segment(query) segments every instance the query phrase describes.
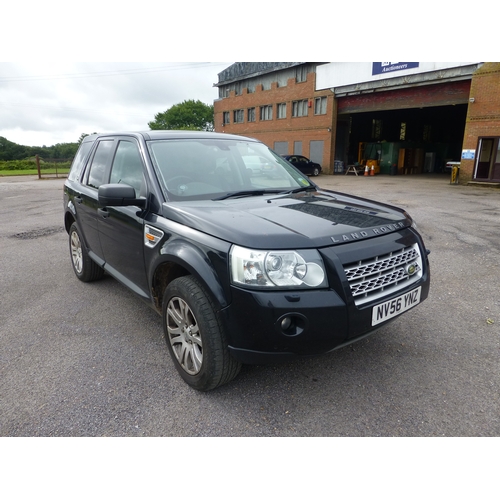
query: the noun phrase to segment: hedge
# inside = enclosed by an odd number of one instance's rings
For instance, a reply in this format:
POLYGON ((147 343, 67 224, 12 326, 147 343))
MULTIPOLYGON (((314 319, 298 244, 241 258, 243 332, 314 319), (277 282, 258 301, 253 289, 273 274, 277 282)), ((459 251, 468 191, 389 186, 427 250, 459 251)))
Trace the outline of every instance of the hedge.
MULTIPOLYGON (((35 160, 12 160, 10 161, 0 161, 0 171, 30 170, 37 170, 37 165, 35 160)), ((66 169, 70 167, 71 161, 58 163, 52 162, 45 162, 40 159, 40 170, 51 169, 66 169)))

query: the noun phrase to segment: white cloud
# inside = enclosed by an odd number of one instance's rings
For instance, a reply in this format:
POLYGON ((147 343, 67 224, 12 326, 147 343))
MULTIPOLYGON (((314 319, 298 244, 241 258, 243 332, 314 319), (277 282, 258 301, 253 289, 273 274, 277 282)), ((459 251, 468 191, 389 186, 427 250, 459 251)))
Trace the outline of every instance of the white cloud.
POLYGON ((129 62, 119 63, 53 63, 17 63, 0 63, 0 135, 13 142, 24 145, 39 146, 67 142, 76 142, 82 133, 128 130, 148 130, 147 123, 153 120, 156 113, 164 111, 173 105, 188 99, 196 99, 211 105, 217 97, 217 90, 213 85, 218 79, 217 74, 232 63, 129 62))

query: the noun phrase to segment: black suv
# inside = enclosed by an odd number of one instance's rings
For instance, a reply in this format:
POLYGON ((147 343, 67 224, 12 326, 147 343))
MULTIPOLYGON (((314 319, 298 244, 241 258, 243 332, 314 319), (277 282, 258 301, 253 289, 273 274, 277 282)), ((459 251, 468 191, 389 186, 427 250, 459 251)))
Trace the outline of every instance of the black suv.
POLYGON ((426 248, 409 215, 401 209, 321 188, 262 143, 248 138, 217 133, 152 131, 141 133, 98 134, 84 138, 64 186, 64 223, 69 236, 70 257, 76 276, 83 281, 97 280, 107 272, 146 301, 162 316, 166 342, 179 373, 188 384, 199 390, 210 390, 235 378, 243 363, 259 363, 327 352, 358 340, 424 300, 428 296, 430 275, 426 248), (273 168, 273 176, 255 174, 247 165, 246 158, 264 158, 273 168))

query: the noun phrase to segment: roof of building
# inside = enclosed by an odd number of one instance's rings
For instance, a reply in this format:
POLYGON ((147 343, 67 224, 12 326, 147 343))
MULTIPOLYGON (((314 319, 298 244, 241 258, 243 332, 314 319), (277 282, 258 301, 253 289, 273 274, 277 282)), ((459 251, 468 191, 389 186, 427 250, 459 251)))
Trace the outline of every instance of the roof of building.
POLYGON ((254 77, 284 69, 300 65, 306 63, 300 62, 236 62, 218 74, 219 82, 213 85, 217 87, 236 81, 247 78, 254 77))

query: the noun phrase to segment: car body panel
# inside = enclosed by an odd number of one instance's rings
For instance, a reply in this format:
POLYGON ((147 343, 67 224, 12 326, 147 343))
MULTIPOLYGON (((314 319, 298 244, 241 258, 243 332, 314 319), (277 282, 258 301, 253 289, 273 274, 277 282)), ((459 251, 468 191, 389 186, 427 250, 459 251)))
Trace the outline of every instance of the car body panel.
POLYGON ((185 225, 239 245, 257 248, 301 248, 320 247, 345 242, 344 235, 358 233, 358 239, 377 236, 373 229, 385 227, 384 232, 398 230, 410 224, 402 211, 374 205, 361 205, 353 200, 327 191, 317 191, 312 193, 281 196, 274 195, 236 200, 213 201, 209 200, 178 203, 164 203, 163 208, 164 216, 185 225))

